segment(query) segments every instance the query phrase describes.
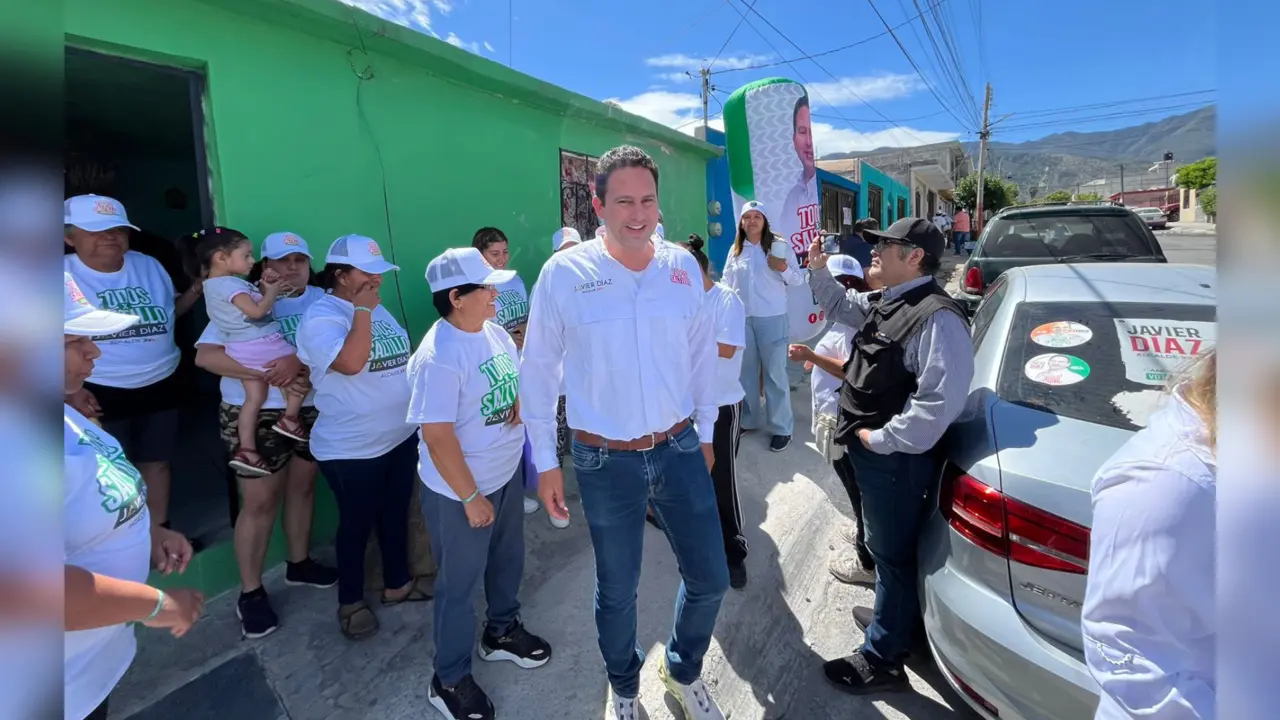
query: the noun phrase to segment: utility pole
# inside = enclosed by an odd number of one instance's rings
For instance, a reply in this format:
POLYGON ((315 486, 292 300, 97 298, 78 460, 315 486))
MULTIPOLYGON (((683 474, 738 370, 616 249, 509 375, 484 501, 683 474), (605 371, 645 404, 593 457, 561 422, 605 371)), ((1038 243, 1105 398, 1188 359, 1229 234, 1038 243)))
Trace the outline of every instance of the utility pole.
POLYGON ((1124 203, 1125 182, 1124 175, 1124 165, 1120 164, 1119 168, 1120 172, 1120 191, 1121 203, 1124 203))
POLYGON ((985 184, 984 179, 985 156, 990 134, 989 112, 992 100, 992 89, 990 83, 986 85, 983 109, 982 127, 979 133, 980 141, 977 175, 976 205, 974 221, 978 224, 979 233, 985 223, 983 205, 985 184))
POLYGON ((699 71, 701 78, 701 94, 703 118, 704 138, 709 121, 709 102, 711 90, 710 79, 710 68, 703 66, 699 71))

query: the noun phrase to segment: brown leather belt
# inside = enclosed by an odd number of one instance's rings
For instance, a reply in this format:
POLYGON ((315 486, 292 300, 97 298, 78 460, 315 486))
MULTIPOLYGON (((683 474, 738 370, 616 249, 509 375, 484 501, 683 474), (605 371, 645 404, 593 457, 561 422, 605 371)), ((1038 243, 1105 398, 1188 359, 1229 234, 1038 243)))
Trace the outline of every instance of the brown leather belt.
POLYGON ((677 423, 668 430, 649 434, 637 439, 623 441, 607 439, 601 436, 581 430, 574 430, 574 439, 588 446, 621 451, 641 451, 652 450, 659 444, 665 442, 686 429, 691 423, 686 419, 677 423))

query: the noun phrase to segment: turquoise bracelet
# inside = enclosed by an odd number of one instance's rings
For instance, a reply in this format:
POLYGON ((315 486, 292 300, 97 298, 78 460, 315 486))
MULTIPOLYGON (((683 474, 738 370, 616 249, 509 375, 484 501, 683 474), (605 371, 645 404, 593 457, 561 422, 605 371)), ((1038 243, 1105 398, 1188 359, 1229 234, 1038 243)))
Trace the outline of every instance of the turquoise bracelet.
POLYGON ((466 498, 461 500, 464 505, 470 503, 476 499, 479 494, 478 488, 466 498))
POLYGON ((154 619, 158 616, 162 609, 166 595, 162 590, 157 589, 158 597, 157 604, 151 613, 142 622, 146 622, 154 619))

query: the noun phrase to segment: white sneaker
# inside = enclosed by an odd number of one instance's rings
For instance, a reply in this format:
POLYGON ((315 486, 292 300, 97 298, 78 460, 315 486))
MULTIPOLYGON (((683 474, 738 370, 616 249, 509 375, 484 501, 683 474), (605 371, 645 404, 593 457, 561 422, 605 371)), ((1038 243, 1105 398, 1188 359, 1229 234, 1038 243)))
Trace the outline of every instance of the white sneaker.
POLYGON ((668 673, 665 660, 659 664, 659 675, 666 688, 676 699, 684 713, 686 720, 725 720, 725 717, 711 696, 700 678, 688 685, 683 685, 674 680, 668 673))
POLYGON ((524 514, 530 514, 535 513, 540 507, 539 503, 536 499, 526 496, 523 498, 524 506, 524 514))
POLYGON ((558 518, 552 515, 548 514, 549 521, 552 526, 558 529, 564 529, 569 527, 570 523, 570 519, 567 517, 563 519, 558 518))
POLYGON ((643 720, 642 708, 637 698, 621 698, 616 696, 610 688, 609 697, 604 716, 605 720, 643 720))
POLYGON ((856 554, 838 555, 829 563, 829 571, 832 576, 839 581, 846 584, 869 584, 874 585, 876 581, 876 572, 864 567, 856 554))

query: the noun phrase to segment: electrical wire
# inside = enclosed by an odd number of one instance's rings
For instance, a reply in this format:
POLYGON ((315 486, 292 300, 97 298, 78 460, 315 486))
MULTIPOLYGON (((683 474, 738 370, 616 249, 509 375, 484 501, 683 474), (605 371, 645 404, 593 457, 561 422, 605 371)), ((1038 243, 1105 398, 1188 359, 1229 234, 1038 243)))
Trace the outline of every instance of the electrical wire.
POLYGON ((890 27, 887 21, 875 5, 874 0, 866 0, 869 4, 898 46, 901 51, 940 106, 947 110, 950 115, 966 130, 972 130, 972 127, 959 117, 942 99, 937 92, 929 82, 896 34, 890 27))
MULTIPOLYGON (((852 96, 883 119, 915 140, 922 145, 927 144, 924 140, 915 135, 886 116, 851 89, 839 78, 834 75, 820 63, 810 58, 809 60, 852 96)), ((748 8, 776 33, 799 51, 804 52, 801 48, 784 33, 783 33, 758 11, 748 8)), ((815 89, 815 94, 855 131, 852 121, 848 120, 839 110, 837 106, 826 99, 820 92, 815 89)), ((769 39, 748 20, 746 22, 776 54, 781 55, 769 39)), ((807 87, 812 85, 799 70, 788 60, 787 65, 798 75, 807 87)), ((741 13, 735 4, 734 9, 741 13)))
MULTIPOLYGON (((710 73, 715 74, 764 69, 786 65, 790 66, 790 63, 822 57, 859 46, 889 35, 889 30, 875 34, 852 43, 817 53, 803 55, 799 57, 737 68, 730 68, 710 73)), ((920 17, 916 16, 903 22, 893 28, 895 30, 908 25, 920 17)), ((930 8, 936 7, 948 1, 946 0, 936 0, 930 8)), ((732 0, 728 0, 728 4, 732 4, 732 0)))
POLYGON ((1146 102, 1210 94, 1216 93, 1215 89, 1203 90, 1159 95, 1123 100, 1117 100, 1083 105, 1025 111, 1017 111, 1009 114, 1022 118, 1069 114, 1079 111, 1085 110, 1114 107, 1129 104, 1140 104, 1146 102))
POLYGON ((1209 101, 1197 102, 1171 105, 1142 109, 1127 110, 1080 117, 1059 119, 1000 126, 1002 131, 1009 131, 1030 128, 1059 127, 1067 127, 1106 120, 1141 117, 1158 113, 1173 111, 1204 108, 1213 103, 1209 101))
MULTIPOLYGON (((723 43, 719 50, 706 67, 708 71, 713 67, 715 63, 731 41, 746 19, 746 15, 743 15, 723 43)), ((759 1, 757 0, 752 0, 751 5, 751 9, 759 1)))
POLYGON ((669 46, 677 40, 681 39, 691 31, 695 27, 708 18, 723 6, 730 4, 731 0, 723 0, 713 6, 703 14, 675 34, 668 36, 666 40, 655 44, 650 47, 650 50, 659 50, 669 46))
POLYGON ((940 110, 933 113, 909 118, 899 118, 895 120, 877 119, 849 119, 839 116, 816 113, 811 113, 811 118, 848 120, 849 122, 868 123, 908 122, 931 118, 944 114, 946 110, 940 110))

